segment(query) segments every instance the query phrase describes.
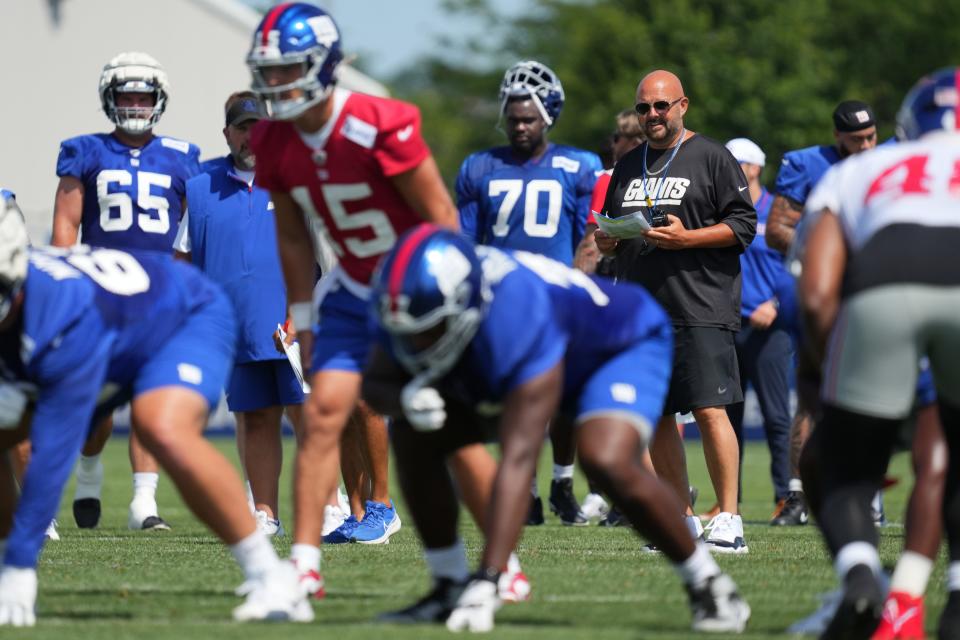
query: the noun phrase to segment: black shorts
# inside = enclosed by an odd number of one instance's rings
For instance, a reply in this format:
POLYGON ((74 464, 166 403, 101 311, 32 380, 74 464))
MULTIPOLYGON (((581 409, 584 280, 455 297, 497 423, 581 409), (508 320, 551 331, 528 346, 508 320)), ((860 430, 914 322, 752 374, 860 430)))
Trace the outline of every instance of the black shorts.
MULTIPOLYGON (((443 428, 432 432, 421 432, 416 430, 402 417, 391 420, 390 431, 392 439, 401 438, 407 443, 415 447, 418 455, 445 457, 459 449, 474 444, 487 444, 497 441, 498 418, 488 418, 478 415, 476 411, 462 403, 443 395, 448 420, 443 428)), ((395 452, 401 449, 395 446, 395 452)))
POLYGON ((743 401, 733 331, 714 327, 674 327, 674 343, 673 370, 664 409, 664 416, 678 412, 684 413, 698 408, 730 405, 743 401))

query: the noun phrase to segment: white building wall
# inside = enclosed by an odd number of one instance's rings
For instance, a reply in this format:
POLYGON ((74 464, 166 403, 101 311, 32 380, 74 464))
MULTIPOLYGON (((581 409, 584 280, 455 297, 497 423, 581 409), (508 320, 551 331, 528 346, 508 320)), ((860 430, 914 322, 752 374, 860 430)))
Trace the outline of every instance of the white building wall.
MULTIPOLYGON (((0 4, 0 24, 4 29, 0 42, 0 156, 0 185, 13 190, 27 218, 33 242, 44 243, 49 237, 56 184, 55 168, 60 141, 71 136, 110 130, 112 126, 100 109, 97 87, 102 66, 120 51, 139 50, 152 54, 166 69, 171 85, 169 106, 156 129, 157 133, 186 139, 200 146, 204 159, 226 153, 222 135, 224 99, 233 91, 248 88, 250 80, 244 60, 259 14, 236 0, 3 0, 0 4)), ((348 68, 342 76, 343 85, 371 93, 385 93, 385 87, 348 68)))

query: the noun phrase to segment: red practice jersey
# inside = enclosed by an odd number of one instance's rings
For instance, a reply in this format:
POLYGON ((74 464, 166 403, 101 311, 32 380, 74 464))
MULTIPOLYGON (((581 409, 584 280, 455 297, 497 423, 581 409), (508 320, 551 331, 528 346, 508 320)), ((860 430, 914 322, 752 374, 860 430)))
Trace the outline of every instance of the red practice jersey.
POLYGON ((611 180, 612 170, 611 168, 600 173, 594 187, 591 202, 590 211, 587 218, 586 224, 597 225, 594 212, 602 212, 605 201, 607 190, 611 180))
POLYGON ((390 178, 415 168, 429 156, 430 152, 421 135, 419 110, 409 103, 336 89, 330 97, 334 102, 333 114, 325 126, 314 135, 302 135, 291 122, 265 120, 255 125, 250 144, 256 158, 256 183, 269 191, 289 193, 305 214, 321 221, 321 226, 347 275, 359 283, 367 285, 380 256, 392 248, 398 236, 422 220, 396 189, 390 178))

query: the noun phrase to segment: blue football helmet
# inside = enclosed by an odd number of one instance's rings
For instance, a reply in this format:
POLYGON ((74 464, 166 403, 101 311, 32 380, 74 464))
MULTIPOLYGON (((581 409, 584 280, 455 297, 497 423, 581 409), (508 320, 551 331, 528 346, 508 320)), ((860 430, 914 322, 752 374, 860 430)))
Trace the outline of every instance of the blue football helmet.
POLYGON ((485 312, 489 294, 482 276, 482 267, 474 246, 465 236, 432 225, 422 224, 406 232, 382 261, 372 281, 371 310, 379 324, 389 333, 395 354, 408 372, 414 375, 425 373, 434 380, 452 369, 475 334, 485 312))
POLYGON ((921 78, 907 94, 897 115, 897 137, 902 140, 914 140, 929 132, 940 130, 955 131, 957 127, 957 109, 960 102, 960 67, 946 67, 921 78))
POLYGON ((269 118, 284 120, 295 118, 312 106, 327 98, 336 84, 339 64, 343 58, 339 29, 331 16, 316 6, 304 3, 287 3, 276 6, 267 13, 256 30, 247 60, 253 79, 252 88, 263 99, 269 118))
POLYGON ((529 96, 536 105, 548 128, 552 128, 561 113, 565 98, 563 88, 557 75, 544 64, 532 60, 518 62, 506 71, 500 86, 499 95, 501 117, 505 111, 509 99, 529 96))

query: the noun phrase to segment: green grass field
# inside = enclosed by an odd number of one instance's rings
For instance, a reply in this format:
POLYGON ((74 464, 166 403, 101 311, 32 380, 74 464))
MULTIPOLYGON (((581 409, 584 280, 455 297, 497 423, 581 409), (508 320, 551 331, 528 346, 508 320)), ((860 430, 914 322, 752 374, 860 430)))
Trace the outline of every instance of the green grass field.
MULTIPOLYGON (((386 546, 332 546, 324 549, 323 569, 329 596, 316 605, 316 623, 272 629, 232 624, 229 611, 240 601, 232 592, 242 579, 227 549, 189 514, 165 476, 158 497, 162 515, 174 526, 171 532, 138 533, 126 531, 126 511, 131 489, 125 439, 114 438, 105 451, 104 514, 98 531, 79 531, 71 516, 72 485, 64 495, 59 518, 62 541, 48 544, 41 559, 37 627, 32 630, 0 630, 0 637, 138 639, 255 638, 266 632, 288 638, 420 638, 448 636, 444 629, 427 627, 384 627, 370 622, 377 613, 407 604, 424 593, 429 581, 412 524, 407 524, 386 546)), ((526 529, 519 554, 533 585, 532 601, 507 607, 498 615, 497 638, 690 638, 689 613, 679 580, 664 559, 641 554, 638 541, 627 528, 566 528, 549 515, 547 526, 526 529)), ((750 555, 718 560, 735 578, 754 612, 744 638, 783 638, 783 629, 818 606, 817 594, 833 587, 833 573, 815 527, 774 530, 766 524, 772 508, 765 445, 751 444, 746 454, 743 509, 750 555)), ((902 545, 901 519, 910 483, 907 458, 900 455, 891 473, 905 480, 887 493, 887 514, 894 524, 882 531, 882 557, 892 565, 902 545)), ((700 490, 699 508, 707 508, 714 500, 698 444, 688 448, 691 480, 700 490)), ((928 629, 933 629, 944 601, 942 556, 928 592, 928 629)), ((480 538, 467 517, 462 518, 463 535, 473 556, 479 552, 480 538)), ((289 464, 283 482, 281 517, 290 525, 289 464)), ((542 457, 541 490, 545 494, 549 481, 549 455, 542 457)), ((236 462, 232 439, 220 438, 214 442, 236 462)), ((279 553, 288 552, 289 537, 276 541, 279 553)), ((578 477, 576 491, 582 497, 587 485, 578 477)), ((397 494, 401 517, 406 512, 397 494)))

